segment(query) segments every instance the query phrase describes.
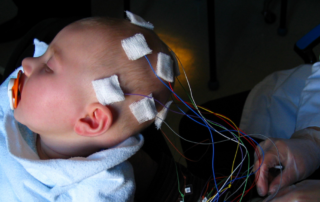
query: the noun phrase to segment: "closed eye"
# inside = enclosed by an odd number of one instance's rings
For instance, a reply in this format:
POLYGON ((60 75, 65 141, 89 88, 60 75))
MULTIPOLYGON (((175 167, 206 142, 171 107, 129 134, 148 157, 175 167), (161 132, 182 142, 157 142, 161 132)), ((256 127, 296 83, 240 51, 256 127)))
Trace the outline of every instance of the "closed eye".
POLYGON ((45 64, 44 69, 45 72, 48 73, 53 73, 53 70, 48 67, 49 66, 45 64))

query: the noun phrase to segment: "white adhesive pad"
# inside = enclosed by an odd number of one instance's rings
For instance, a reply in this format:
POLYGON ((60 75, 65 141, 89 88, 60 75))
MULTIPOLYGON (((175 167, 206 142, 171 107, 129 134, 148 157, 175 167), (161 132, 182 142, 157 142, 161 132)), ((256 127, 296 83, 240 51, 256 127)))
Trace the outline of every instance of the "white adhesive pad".
POLYGON ((144 36, 140 33, 137 34, 121 41, 122 45, 123 48, 125 52, 129 59, 130 60, 135 60, 140 58, 146 55, 151 53, 152 51, 148 46, 144 36))
POLYGON ((174 80, 173 63, 173 62, 170 57, 170 56, 160 52, 158 53, 157 62, 157 67, 156 72, 158 76, 165 80, 169 82, 173 82, 174 80))
POLYGON ((144 20, 144 19, 139 16, 134 14, 129 11, 125 11, 127 16, 132 24, 133 24, 143 27, 153 30, 154 28, 153 24, 144 20))
POLYGON ((173 67, 174 71, 174 76, 176 76, 176 77, 180 75, 179 64, 178 60, 177 59, 176 54, 172 51, 170 51, 171 54, 174 59, 174 66, 173 64, 174 68, 173 67))
POLYGON ((166 103, 165 107, 163 107, 163 109, 156 115, 155 124, 158 131, 160 129, 162 124, 166 117, 168 112, 168 110, 173 101, 170 101, 166 103))
POLYGON ((93 87, 95 91, 98 101, 103 105, 108 105, 112 103, 121 101, 125 100, 124 94, 120 86, 117 75, 113 75, 113 76, 106 78, 96 80, 92 81, 93 87))
POLYGON ((157 111, 155 105, 154 99, 153 98, 149 98, 147 97, 152 97, 152 94, 148 95, 148 96, 137 102, 132 103, 129 107, 131 111, 137 120, 140 124, 146 121, 151 120, 156 117, 157 111))

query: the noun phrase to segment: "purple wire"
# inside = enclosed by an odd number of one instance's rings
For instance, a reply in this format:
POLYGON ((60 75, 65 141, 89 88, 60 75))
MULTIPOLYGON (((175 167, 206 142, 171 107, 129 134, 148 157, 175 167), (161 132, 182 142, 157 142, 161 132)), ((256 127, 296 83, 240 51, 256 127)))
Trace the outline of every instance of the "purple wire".
MULTIPOLYGON (((162 106, 169 110, 170 111, 174 113, 182 115, 186 115, 186 113, 182 113, 177 111, 172 110, 167 107, 158 100, 152 97, 150 97, 145 95, 139 94, 131 94, 127 93, 124 95, 133 95, 145 97, 150 99, 152 98, 158 103, 162 106)), ((239 176, 241 169, 243 164, 241 164, 236 176, 235 179, 239 176)), ((243 153, 242 147, 240 147, 241 155, 242 159, 244 158, 243 153)), ((209 122, 212 122, 217 125, 222 126, 222 125, 216 122, 212 121, 209 122)), ((189 115, 189 116, 194 118, 198 118, 197 116, 193 115, 189 115)), ((236 140, 238 138, 232 133, 231 133, 236 140)), ((226 190, 225 190, 221 195, 224 193, 225 193, 226 190)), ((233 184, 234 180, 233 182, 230 183, 233 184)), ((203 188, 202 193, 204 189, 205 188, 203 188)), ((202 195, 201 193, 201 195, 200 198, 202 195)))
MULTIPOLYGON (((145 97, 151 99, 153 98, 154 100, 162 106, 166 108, 168 110, 174 113, 181 115, 185 115, 189 116, 193 118, 200 118, 197 116, 188 114, 179 112, 174 110, 172 110, 167 107, 158 100, 154 98, 152 97, 146 96, 148 95, 136 94, 132 94, 126 93, 123 95, 133 95, 145 97)), ((211 122, 223 128, 225 127, 220 124, 216 122, 209 120, 211 122)))

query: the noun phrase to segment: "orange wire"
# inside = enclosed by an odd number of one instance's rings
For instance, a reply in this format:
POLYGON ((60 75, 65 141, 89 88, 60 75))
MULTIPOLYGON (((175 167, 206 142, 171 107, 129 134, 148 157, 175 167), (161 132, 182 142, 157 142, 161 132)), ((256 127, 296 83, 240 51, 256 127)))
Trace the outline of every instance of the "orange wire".
MULTIPOLYGON (((241 132, 241 133, 238 134, 240 135, 254 148, 256 153, 259 160, 259 163, 261 163, 260 153, 259 150, 256 150, 257 145, 255 143, 251 138, 248 138, 244 135, 242 134, 246 134, 240 129, 237 129, 225 119, 220 116, 218 116, 222 114, 220 114, 213 112, 214 113, 209 113, 216 116, 229 125, 233 130, 237 130, 241 132)), ((248 190, 246 190, 243 196, 244 196, 255 186, 260 174, 259 172, 258 175, 256 175, 254 183, 251 186, 248 190)), ((175 98, 179 101, 180 101, 186 104, 192 108, 195 109, 195 107, 190 103, 186 102, 182 100, 182 101, 174 94, 175 98)), ((243 194, 239 194, 234 200, 233 198, 233 202, 235 200, 243 194)), ((174 92, 174 91, 170 83, 169 84, 169 85, 172 91, 174 92)), ((209 181, 207 187, 206 192, 208 188, 208 186, 210 182, 209 181)), ((176 150, 183 156, 177 149, 176 150)), ((229 118, 223 115, 222 116, 229 118)), ((174 145, 170 142, 172 145, 172 146, 174 145)), ((184 157, 185 158, 187 159, 188 158, 184 157)), ((169 140, 167 137, 166 138, 169 140)), ((206 193, 205 191, 204 193, 206 193)))
POLYGON ((191 161, 192 162, 197 162, 197 161, 190 159, 184 156, 174 145, 163 131, 164 130, 160 129, 163 134, 169 142, 180 155, 187 160, 191 161))

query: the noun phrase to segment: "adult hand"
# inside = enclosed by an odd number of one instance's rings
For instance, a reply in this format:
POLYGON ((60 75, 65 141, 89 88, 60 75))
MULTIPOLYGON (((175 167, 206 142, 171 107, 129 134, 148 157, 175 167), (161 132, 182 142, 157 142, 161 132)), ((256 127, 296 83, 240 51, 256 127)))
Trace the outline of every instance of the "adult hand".
MULTIPOLYGON (((273 143, 269 140, 264 141, 260 145, 264 152, 264 160, 261 165, 259 170, 260 163, 255 153, 255 162, 253 170, 258 172, 255 174, 260 176, 259 177, 256 184, 259 195, 264 196, 268 193, 273 194, 277 189, 288 186, 309 176, 317 169, 320 164, 320 150, 319 146, 316 142, 309 138, 302 138, 306 136, 299 136, 299 138, 285 139, 272 139, 278 149, 280 158, 280 164, 285 167, 282 171, 282 180, 280 174, 273 176, 269 171, 269 169, 273 168, 277 165, 279 165, 279 160, 278 156, 277 151, 273 143)), ((299 131, 299 135, 302 131, 304 133, 311 132, 306 129, 299 131)), ((260 154, 262 154, 260 147, 256 148, 260 150, 260 154)))
POLYGON ((301 201, 316 202, 320 201, 320 180, 305 180, 295 185, 291 185, 287 187, 282 188, 278 193, 275 198, 271 199, 272 195, 265 199, 264 202, 269 202, 267 201, 274 202, 284 202, 282 201, 289 202, 299 202, 301 201))

